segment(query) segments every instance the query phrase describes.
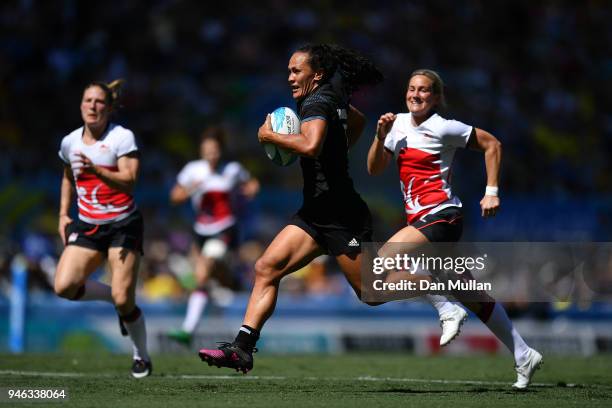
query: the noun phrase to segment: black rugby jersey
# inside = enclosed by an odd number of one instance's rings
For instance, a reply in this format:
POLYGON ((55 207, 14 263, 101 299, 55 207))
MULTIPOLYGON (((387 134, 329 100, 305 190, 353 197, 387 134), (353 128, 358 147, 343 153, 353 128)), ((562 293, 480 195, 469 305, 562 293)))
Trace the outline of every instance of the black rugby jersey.
POLYGON ((348 105, 348 99, 343 94, 340 87, 332 80, 333 85, 329 83, 323 84, 297 103, 297 109, 301 122, 316 119, 324 119, 327 123, 327 131, 320 154, 315 158, 300 157, 300 163, 303 173, 304 185, 303 189, 304 203, 301 211, 310 214, 318 219, 325 218, 330 218, 335 221, 348 215, 358 208, 362 210, 365 205, 353 186, 353 182, 348 171, 348 144, 346 132, 348 105))

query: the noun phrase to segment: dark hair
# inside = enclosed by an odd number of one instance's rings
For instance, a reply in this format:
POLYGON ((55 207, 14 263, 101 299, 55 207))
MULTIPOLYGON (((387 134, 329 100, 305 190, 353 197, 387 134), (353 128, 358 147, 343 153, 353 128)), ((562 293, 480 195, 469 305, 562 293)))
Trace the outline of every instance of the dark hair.
POLYGON ((323 77, 322 82, 326 82, 336 73, 341 74, 343 88, 348 95, 352 94, 355 90, 364 85, 373 85, 382 82, 383 76, 374 63, 364 56, 352 50, 333 44, 306 44, 295 51, 309 54, 308 62, 314 71, 323 71, 323 77))
POLYGON ((206 140, 211 139, 217 141, 221 149, 224 150, 225 144, 225 140, 227 136, 227 132, 221 126, 217 126, 213 125, 208 127, 201 133, 200 140, 200 145, 206 140))
POLYGON ((125 81, 122 79, 117 79, 109 83, 107 83, 100 81, 94 81, 88 84, 84 89, 84 91, 92 87, 98 87, 104 91, 105 95, 105 101, 107 105, 114 109, 120 107, 118 102, 120 94, 120 90, 122 86, 125 81))

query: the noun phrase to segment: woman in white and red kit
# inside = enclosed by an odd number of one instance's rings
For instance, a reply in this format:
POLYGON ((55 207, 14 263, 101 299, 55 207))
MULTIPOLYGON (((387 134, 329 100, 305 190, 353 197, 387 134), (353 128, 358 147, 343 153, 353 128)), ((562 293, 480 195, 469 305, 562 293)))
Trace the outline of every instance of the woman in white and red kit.
POLYGON ((109 121, 115 106, 121 81, 114 81, 109 84, 93 82, 85 87, 80 106, 83 125, 63 138, 59 154, 64 164, 59 215, 59 233, 65 246, 57 267, 54 286, 56 294, 70 300, 102 300, 113 304, 119 316, 122 333, 129 336, 133 343, 132 377, 142 378, 152 374, 151 360, 147 352, 145 318, 135 302, 135 294, 139 261, 142 254, 143 218, 137 208, 132 194, 137 179, 140 161, 137 146, 132 131, 109 121), (87 278, 107 260, 112 277, 110 286, 87 278), (75 191, 77 196, 78 219, 74 220, 68 215, 75 191))
MULTIPOLYGON (((390 162, 395 162, 398 168, 407 219, 407 225, 390 238, 388 242, 399 243, 455 242, 459 240, 462 232, 462 202, 451 192, 450 175, 454 154, 457 148, 470 148, 484 153, 487 177, 485 193, 480 203, 483 218, 495 216, 501 206, 498 194, 498 182, 501 157, 501 144, 491 133, 455 120, 446 119, 436 112, 445 105, 443 81, 435 71, 423 69, 413 72, 410 76, 405 97, 408 113, 387 113, 382 115, 377 124, 377 130, 368 154, 368 172, 373 175, 381 174, 390 162)), ((461 302, 469 309, 506 345, 513 355, 516 366, 517 380, 512 387, 522 390, 528 386, 535 371, 541 365, 542 355, 529 347, 513 326, 502 305, 498 303, 485 292, 481 291, 475 295, 478 301, 461 302)), ((454 294, 458 301, 462 301, 460 294, 454 294)))
POLYGON ((189 346, 208 302, 208 284, 210 277, 222 270, 226 259, 238 246, 238 219, 233 205, 237 196, 242 196, 247 199, 252 199, 259 191, 259 181, 251 175, 238 161, 224 161, 224 151, 226 132, 222 127, 210 126, 202 132, 199 148, 200 159, 188 162, 178 174, 176 183, 169 194, 171 203, 177 205, 190 199, 195 213, 191 254, 194 264, 194 272, 196 287, 189 297, 185 317, 181 329, 168 332, 168 338, 189 346))

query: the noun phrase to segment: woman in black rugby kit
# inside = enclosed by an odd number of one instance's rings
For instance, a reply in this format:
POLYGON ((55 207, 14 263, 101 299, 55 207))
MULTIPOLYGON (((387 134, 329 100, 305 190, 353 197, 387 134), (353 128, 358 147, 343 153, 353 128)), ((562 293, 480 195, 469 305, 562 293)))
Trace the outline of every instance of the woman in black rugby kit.
POLYGON ((280 281, 285 276, 301 268, 323 253, 329 253, 334 256, 354 289, 360 294, 361 242, 371 241, 372 228, 370 210, 354 188, 348 172, 348 149, 360 136, 365 125, 365 116, 349 103, 350 96, 359 86, 381 82, 382 75, 371 61, 356 53, 338 46, 322 44, 302 46, 292 55, 288 65, 289 75, 288 79, 301 121, 300 133, 290 138, 273 132, 269 116, 258 132, 259 141, 273 143, 299 155, 304 179, 303 205, 284 229, 280 231, 255 265, 255 281, 242 326, 234 342, 224 344, 218 349, 201 349, 199 356, 211 365, 223 366, 246 372, 253 368, 252 354, 261 329, 274 310, 280 281))

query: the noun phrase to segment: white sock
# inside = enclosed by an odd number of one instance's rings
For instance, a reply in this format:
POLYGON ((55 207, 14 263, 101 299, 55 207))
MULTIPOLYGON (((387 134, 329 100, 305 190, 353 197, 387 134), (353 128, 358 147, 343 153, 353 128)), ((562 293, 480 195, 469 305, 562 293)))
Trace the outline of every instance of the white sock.
POLYGON ((110 286, 94 280, 87 280, 85 283, 85 290, 83 296, 77 300, 87 301, 92 300, 100 300, 108 302, 113 303, 113 300, 110 286))
POLYGON ((183 323, 183 330, 191 334, 194 332, 200 320, 207 303, 208 299, 207 293, 202 291, 196 290, 189 297, 185 319, 183 323))
POLYGON ((495 334, 498 339, 502 341, 513 354, 516 365, 521 365, 525 362, 529 348, 523 339, 513 326, 502 305, 497 301, 489 319, 486 323, 487 327, 495 334))
MULTIPOLYGON (((432 294, 425 294, 422 296, 424 300, 433 306, 437 311, 439 316, 453 311, 454 307, 453 303, 448 300, 445 296, 432 294)), ((430 272, 420 267, 415 271, 415 275, 431 276, 430 272)))
POLYGON ((422 297, 437 310, 439 316, 453 311, 454 307, 453 303, 449 301, 446 297, 439 295, 427 294, 422 297))
POLYGON ((144 314, 141 313, 139 317, 135 321, 131 322, 123 322, 133 343, 133 359, 141 359, 146 361, 150 361, 150 357, 147 350, 147 345, 146 330, 145 323, 144 314))

